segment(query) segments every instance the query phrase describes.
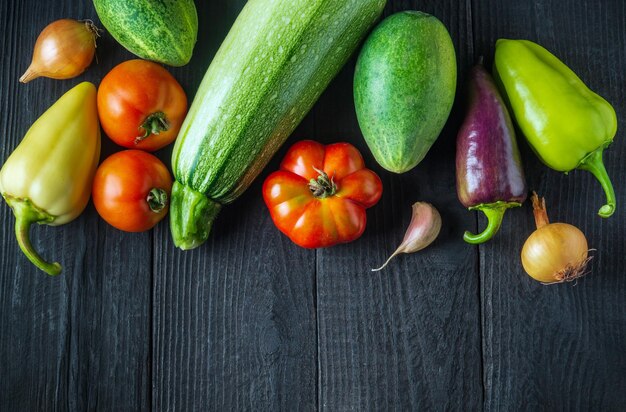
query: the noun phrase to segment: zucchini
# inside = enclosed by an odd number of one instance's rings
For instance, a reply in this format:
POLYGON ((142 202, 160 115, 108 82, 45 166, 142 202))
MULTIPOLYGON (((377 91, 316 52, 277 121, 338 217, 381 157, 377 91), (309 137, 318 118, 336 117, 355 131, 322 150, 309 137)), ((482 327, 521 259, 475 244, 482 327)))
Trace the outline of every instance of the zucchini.
POLYGON ((155 61, 173 66, 183 66, 190 61, 197 38, 198 20, 194 0, 93 0, 96 11, 103 25, 119 43, 132 53, 142 58, 155 61))
POLYGON ((244 192, 309 111, 324 90, 346 62, 366 33, 382 13, 386 0, 250 0, 241 12, 207 71, 191 106, 173 149, 172 165, 176 181, 172 190, 170 225, 175 245, 183 249, 194 249, 207 239, 213 221, 222 206, 233 201, 244 192))

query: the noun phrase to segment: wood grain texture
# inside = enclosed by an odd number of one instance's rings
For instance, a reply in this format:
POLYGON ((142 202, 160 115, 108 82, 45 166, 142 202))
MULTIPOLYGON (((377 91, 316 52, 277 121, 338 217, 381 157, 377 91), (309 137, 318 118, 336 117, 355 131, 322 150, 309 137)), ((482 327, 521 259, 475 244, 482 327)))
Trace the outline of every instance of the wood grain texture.
POLYGON ((222 213, 215 225, 212 238, 201 248, 189 252, 175 251, 168 230, 158 230, 155 266, 154 312, 153 403, 155 410, 311 410, 316 408, 315 378, 316 374, 316 350, 313 271, 315 253, 298 249, 274 229, 258 195, 246 195, 222 213))
MULTIPOLYGON (((218 217, 208 242, 197 249, 184 252, 174 248, 168 227, 162 226, 156 230, 154 246, 153 394, 153 409, 158 410, 261 410, 265 411, 290 410, 315 410, 317 406, 316 382, 317 350, 315 319, 315 252, 301 249, 294 245, 274 227, 261 196, 263 178, 276 167, 287 148, 283 149, 241 198, 224 209, 218 217)), ((210 61, 246 1, 197 3, 201 27, 220 27, 210 31, 201 30, 190 69, 175 72, 192 99, 210 61)), ((313 128, 312 118, 308 118, 294 134, 298 136, 310 135, 313 128)))
MULTIPOLYGON (((475 217, 460 206, 455 193, 454 153, 457 129, 461 119, 460 107, 456 107, 447 126, 423 163, 404 175, 395 175, 377 166, 360 133, 353 108, 352 85, 353 60, 319 102, 316 112, 316 138, 327 143, 346 140, 356 145, 366 157, 366 164, 382 176, 384 191, 380 204, 368 211, 369 222, 363 237, 354 243, 317 251, 317 264, 320 409, 332 411, 361 410, 477 410, 482 404, 479 295, 476 248, 466 245, 462 239, 463 230, 475 228, 475 217), (373 273, 369 269, 379 266, 401 241, 411 217, 411 205, 418 200, 431 202, 440 210, 444 223, 441 235, 433 246, 416 254, 398 256, 383 272, 373 273)), ((447 1, 395 1, 389 3, 385 14, 407 9, 423 10, 440 18, 450 31, 457 50, 460 74, 465 73, 472 51, 471 26, 469 2, 447 1)))
MULTIPOLYGON (((603 204, 604 196, 598 183, 586 172, 578 171, 566 176, 550 170, 539 162, 524 143, 523 154, 530 186, 546 197, 548 211, 552 221, 564 221, 578 226, 587 236, 591 247, 597 249, 590 267, 591 274, 576 283, 545 287, 528 278, 521 268, 519 253, 525 239, 535 228, 529 204, 507 216, 512 225, 504 228, 496 240, 480 248, 483 307, 483 343, 486 390, 485 406, 487 410, 508 410, 513 405, 525 410, 623 410, 626 405, 626 309, 625 249, 624 231, 625 227, 626 171, 622 160, 626 154, 626 143, 621 130, 614 143, 605 153, 605 163, 614 183, 618 198, 618 209, 614 216, 605 220, 598 217, 595 212, 603 204)), ((588 1, 564 2, 544 0, 533 2, 474 1, 475 42, 477 53, 492 57, 496 38, 525 38, 539 42, 562 59, 594 90, 615 105, 620 126, 626 122, 626 105, 623 100, 626 39, 624 24, 626 17, 626 3, 619 1, 588 1)))

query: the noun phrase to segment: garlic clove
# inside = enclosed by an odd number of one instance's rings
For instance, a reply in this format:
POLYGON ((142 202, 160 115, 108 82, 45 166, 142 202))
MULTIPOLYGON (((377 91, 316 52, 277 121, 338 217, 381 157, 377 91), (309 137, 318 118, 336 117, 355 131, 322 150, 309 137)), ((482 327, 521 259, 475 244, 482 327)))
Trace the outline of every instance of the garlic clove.
POLYGON ((380 268, 372 269, 372 271, 380 271, 386 266, 392 258, 402 253, 413 253, 421 250, 432 244, 439 234, 441 229, 442 223, 441 217, 437 209, 429 203, 423 202, 416 202, 412 207, 412 218, 403 240, 399 247, 395 251, 380 268))

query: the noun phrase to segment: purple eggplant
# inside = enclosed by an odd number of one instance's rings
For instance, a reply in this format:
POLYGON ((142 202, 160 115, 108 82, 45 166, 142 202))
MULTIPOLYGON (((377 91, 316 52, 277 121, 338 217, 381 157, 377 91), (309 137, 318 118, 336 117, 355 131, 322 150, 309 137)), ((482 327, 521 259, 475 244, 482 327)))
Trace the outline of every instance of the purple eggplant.
POLYGON ((488 226, 481 234, 464 233, 464 241, 475 245, 488 241, 499 230, 505 211, 509 208, 519 206, 524 202, 527 196, 527 188, 520 155, 511 118, 491 76, 480 61, 471 71, 469 81, 469 105, 466 117, 457 137, 456 168, 458 197, 461 203, 470 210, 481 210, 488 218, 488 226))

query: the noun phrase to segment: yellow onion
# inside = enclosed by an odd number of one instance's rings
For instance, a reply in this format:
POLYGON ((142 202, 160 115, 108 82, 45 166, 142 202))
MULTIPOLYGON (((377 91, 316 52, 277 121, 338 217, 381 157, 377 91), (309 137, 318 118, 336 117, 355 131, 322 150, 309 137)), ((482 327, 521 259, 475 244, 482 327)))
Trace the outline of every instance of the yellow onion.
POLYGON ((521 254, 522 264, 525 270, 532 278, 545 284, 558 283, 574 280, 584 275, 588 263, 591 258, 588 255, 588 244, 585 235, 575 226, 564 223, 550 223, 547 214, 544 198, 540 198, 533 192, 532 200, 537 230, 531 234, 524 244, 521 254))
POLYGON ((62 19, 49 24, 40 34, 35 44, 32 61, 29 67, 18 81, 25 83, 39 77, 46 77, 56 79, 67 79, 75 77, 84 72, 91 63, 95 55, 96 39, 99 35, 98 29, 90 20, 84 21, 79 21, 71 19, 62 19))

